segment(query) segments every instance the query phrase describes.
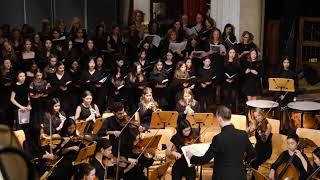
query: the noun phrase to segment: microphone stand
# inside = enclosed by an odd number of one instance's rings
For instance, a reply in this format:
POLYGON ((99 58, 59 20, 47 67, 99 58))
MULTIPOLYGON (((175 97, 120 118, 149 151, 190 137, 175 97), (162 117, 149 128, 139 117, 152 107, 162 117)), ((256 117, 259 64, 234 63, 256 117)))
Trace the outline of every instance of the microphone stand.
POLYGON ((120 153, 121 139, 121 135, 124 130, 130 123, 135 115, 135 113, 139 111, 140 109, 140 107, 139 107, 126 123, 124 127, 120 130, 120 133, 118 137, 119 140, 118 141, 117 157, 117 161, 116 176, 116 180, 120 179, 119 178, 119 169, 120 153))

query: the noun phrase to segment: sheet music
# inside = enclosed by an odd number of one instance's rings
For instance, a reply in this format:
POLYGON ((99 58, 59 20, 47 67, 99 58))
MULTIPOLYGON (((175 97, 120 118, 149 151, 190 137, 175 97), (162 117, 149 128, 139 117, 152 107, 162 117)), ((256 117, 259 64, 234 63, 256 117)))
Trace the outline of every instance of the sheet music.
POLYGON ((163 83, 163 84, 169 81, 168 79, 164 79, 164 81, 163 79, 161 83, 163 83))
POLYGON ((214 53, 220 53, 220 45, 218 45, 210 44, 210 50, 214 53))
POLYGON ((22 111, 20 108, 18 111, 18 116, 19 124, 26 124, 30 123, 30 111, 22 111))
POLYGON ((107 79, 109 77, 105 77, 103 78, 98 82, 100 83, 104 83, 107 79))
POLYGON ((154 46, 159 47, 159 45, 161 41, 161 37, 157 35, 147 35, 149 34, 145 35, 143 41, 149 38, 152 38, 152 42, 151 42, 154 46))
POLYGON ((69 81, 64 84, 67 85, 71 83, 73 81, 69 81))
POLYGON ((198 58, 202 58, 208 55, 207 54, 205 51, 192 51, 191 54, 192 57, 198 58))
POLYGON ((180 43, 170 43, 169 45, 169 49, 173 51, 174 52, 180 52, 180 53, 184 50, 186 49, 187 41, 184 41, 180 43))
POLYGON ((227 73, 224 74, 229 78, 227 79, 231 79, 237 75, 238 73, 231 75, 231 76, 227 73))
POLYGON ((189 151, 195 156, 202 156, 206 153, 210 146, 210 144, 191 144, 193 145, 183 146, 181 149, 186 160, 189 168, 193 164, 190 164, 190 159, 188 159, 187 155, 186 157, 186 152, 189 151))

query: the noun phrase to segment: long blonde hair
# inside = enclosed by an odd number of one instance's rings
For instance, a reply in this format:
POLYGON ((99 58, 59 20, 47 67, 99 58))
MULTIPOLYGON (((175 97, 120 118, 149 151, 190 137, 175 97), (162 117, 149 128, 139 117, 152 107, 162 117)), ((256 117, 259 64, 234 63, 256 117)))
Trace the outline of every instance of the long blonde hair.
MULTIPOLYGON (((145 87, 143 90, 141 98, 140 96, 140 101, 143 105, 145 108, 147 105, 147 104, 145 100, 145 96, 144 98, 145 95, 150 93, 152 94, 152 89, 150 87, 145 87)), ((158 103, 154 100, 153 96, 152 96, 151 101, 147 103, 154 103, 156 107, 158 107, 158 103)))
POLYGON ((182 93, 182 97, 178 102, 183 106, 192 105, 190 106, 195 106, 196 102, 198 102, 194 99, 194 95, 191 89, 189 88, 184 88, 183 92, 182 93), (189 104, 185 101, 184 96, 184 94, 189 94, 191 95, 191 99, 189 104))

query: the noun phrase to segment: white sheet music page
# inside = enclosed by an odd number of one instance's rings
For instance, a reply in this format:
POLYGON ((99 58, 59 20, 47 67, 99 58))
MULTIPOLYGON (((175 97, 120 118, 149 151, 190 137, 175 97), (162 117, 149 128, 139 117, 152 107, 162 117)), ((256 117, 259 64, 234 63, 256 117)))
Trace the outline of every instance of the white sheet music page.
POLYGON ((191 167, 192 164, 190 164, 190 159, 187 158, 186 153, 188 151, 189 151, 195 156, 202 156, 206 153, 209 148, 210 144, 204 143, 202 144, 194 144, 186 146, 183 146, 181 149, 186 160, 189 167, 191 167))

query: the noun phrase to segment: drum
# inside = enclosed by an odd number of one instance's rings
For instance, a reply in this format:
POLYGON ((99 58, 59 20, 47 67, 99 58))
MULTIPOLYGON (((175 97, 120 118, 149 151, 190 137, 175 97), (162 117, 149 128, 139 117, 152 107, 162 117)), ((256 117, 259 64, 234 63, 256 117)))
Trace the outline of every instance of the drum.
POLYGON ((246 104, 248 107, 248 120, 252 121, 254 117, 253 113, 254 113, 255 108, 259 108, 263 109, 266 114, 266 117, 269 118, 274 119, 274 111, 279 105, 280 104, 274 101, 266 100, 250 100, 252 101, 247 101, 246 104))
POLYGON ((316 117, 320 110, 320 103, 309 101, 295 101, 297 102, 292 102, 288 103, 287 107, 289 108, 290 120, 290 125, 295 128, 300 128, 319 129, 320 123, 319 125, 319 121, 316 117))

